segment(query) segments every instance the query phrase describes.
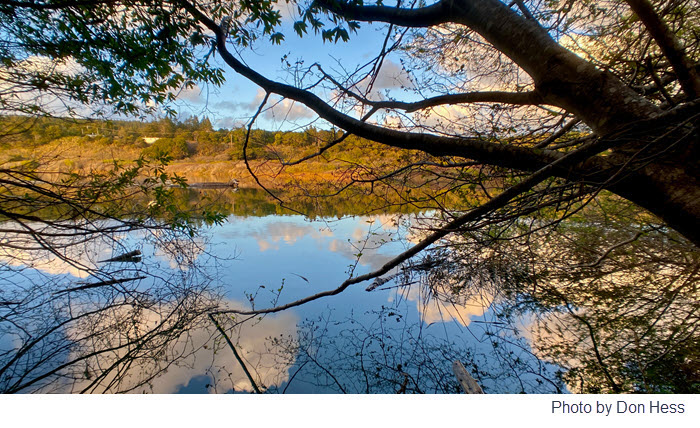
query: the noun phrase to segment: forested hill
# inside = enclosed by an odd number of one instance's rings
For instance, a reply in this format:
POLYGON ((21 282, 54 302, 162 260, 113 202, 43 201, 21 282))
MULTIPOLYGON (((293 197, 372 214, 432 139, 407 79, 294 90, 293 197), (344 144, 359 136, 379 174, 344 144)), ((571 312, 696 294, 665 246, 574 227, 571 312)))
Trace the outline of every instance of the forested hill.
MULTIPOLYGON (((246 134, 246 128, 214 130, 209 118, 200 119, 194 116, 182 121, 176 121, 166 118, 148 122, 128 121, 80 120, 68 120, 55 118, 30 118, 19 116, 0 116, 0 147, 5 155, 9 149, 33 149, 52 143, 59 142, 65 145, 83 145, 88 144, 98 150, 110 145, 114 149, 121 148, 126 153, 133 153, 135 148, 142 150, 144 155, 152 155, 158 152, 166 153, 176 160, 199 156, 215 156, 233 160, 242 159, 242 150, 246 134)), ((267 158, 275 158, 269 150, 262 150, 264 146, 285 146, 302 150, 307 148, 311 150, 335 137, 332 131, 315 130, 313 128, 304 132, 275 132, 260 130, 252 130, 248 151, 248 159, 267 158)))
MULTIPOLYGON (((22 116, 0 116, 0 164, 10 168, 19 165, 42 165, 41 170, 63 173, 77 171, 86 172, 111 168, 115 161, 120 164, 128 164, 141 157, 148 159, 162 158, 165 154, 169 159, 168 171, 184 177, 190 182, 204 182, 237 180, 242 186, 251 187, 256 185, 243 161, 247 128, 214 130, 209 119, 194 116, 182 121, 163 119, 146 122, 133 121, 73 120, 54 118, 30 118, 22 116)), ((336 147, 321 150, 342 136, 340 132, 308 128, 302 132, 277 132, 255 129, 251 131, 246 150, 247 158, 258 178, 268 187, 287 187, 303 183, 321 183, 336 188, 344 187, 351 181, 369 182, 407 162, 417 162, 426 155, 384 146, 353 136, 346 137, 342 150, 336 147), (312 158, 298 164, 294 162, 306 157, 312 158), (314 157, 319 151, 323 152, 321 156, 314 157)))

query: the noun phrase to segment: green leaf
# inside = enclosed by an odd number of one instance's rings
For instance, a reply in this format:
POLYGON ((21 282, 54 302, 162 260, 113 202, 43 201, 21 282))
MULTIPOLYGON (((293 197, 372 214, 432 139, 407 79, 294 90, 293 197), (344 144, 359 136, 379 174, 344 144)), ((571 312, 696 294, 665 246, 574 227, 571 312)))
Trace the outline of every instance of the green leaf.
POLYGON ((281 43, 284 39, 284 35, 282 33, 276 32, 278 33, 275 33, 270 36, 270 39, 273 44, 280 45, 281 43))

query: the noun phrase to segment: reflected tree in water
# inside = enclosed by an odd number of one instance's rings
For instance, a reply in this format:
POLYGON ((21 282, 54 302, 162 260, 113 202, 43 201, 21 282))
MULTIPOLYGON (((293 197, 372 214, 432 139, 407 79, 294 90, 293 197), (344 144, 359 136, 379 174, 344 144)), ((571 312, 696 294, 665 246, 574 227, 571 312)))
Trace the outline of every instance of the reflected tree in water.
POLYGON ((38 166, 0 171, 0 279, 0 392, 112 392, 149 391, 149 381, 195 350, 188 341, 188 331, 201 324, 202 315, 217 306, 218 296, 212 286, 212 276, 203 269, 206 264, 205 244, 197 234, 198 222, 219 221, 217 216, 194 218, 186 211, 175 210, 168 184, 174 178, 164 173, 164 164, 151 165, 140 161, 130 167, 116 167, 108 173, 64 174, 50 178, 51 171, 41 171, 38 166))
POLYGON ((149 381, 198 350, 189 339, 189 331, 203 326, 203 315, 217 305, 218 298, 211 290, 210 278, 198 270, 179 263, 180 269, 159 269, 155 266, 134 266, 109 272, 101 269, 100 274, 115 279, 96 281, 96 271, 86 276, 85 281, 76 280, 72 275, 53 275, 27 269, 15 269, 3 282, 3 299, 0 323, 2 342, 0 353, 0 388, 4 393, 23 392, 135 392, 149 391, 149 381))
POLYGON ((271 350, 280 360, 291 365, 289 380, 274 391, 279 393, 302 392, 426 394, 424 393, 461 393, 462 389, 453 373, 452 362, 460 360, 488 393, 544 393, 561 392, 565 387, 557 377, 558 367, 539 361, 528 349, 524 340, 514 341, 505 346, 502 340, 492 340, 481 326, 474 328, 465 327, 459 334, 448 334, 438 323, 430 325, 410 319, 408 304, 398 305, 338 320, 331 311, 315 319, 308 319, 300 325, 299 335, 270 338, 271 350), (480 340, 475 341, 476 334, 480 340))
MULTIPOLYGON (((522 219, 511 227, 464 233, 434 251, 432 258, 442 260, 423 282, 431 291, 432 297, 454 306, 454 295, 461 296, 484 292, 483 282, 473 279, 486 276, 493 298, 493 327, 502 324, 530 340, 533 354, 562 367, 563 379, 570 391, 581 393, 635 392, 656 393, 694 393, 700 386, 700 369, 698 365, 700 301, 697 288, 700 278, 700 254, 695 247, 670 230, 651 221, 629 204, 602 202, 582 208, 585 212, 554 224, 542 218, 522 219), (444 298, 445 276, 451 276, 452 286, 444 298)), ((492 335, 501 337, 504 330, 500 329, 492 335)))
MULTIPOLYGON (((288 364, 294 364, 289 381, 279 392, 322 390, 351 393, 459 392, 450 362, 460 359, 486 392, 667 393, 696 393, 699 387, 698 338, 700 255, 692 244, 630 205, 602 198, 593 204, 574 205, 562 216, 544 212, 509 223, 461 230, 430 247, 422 258, 408 258, 392 273, 384 275, 368 274, 376 278, 367 290, 396 289, 395 305, 375 312, 376 320, 370 323, 358 318, 337 318, 333 313, 303 322, 298 336, 270 338, 276 353, 288 364), (461 334, 442 334, 443 322, 462 325, 461 334), (421 319, 407 319, 405 308, 406 304, 417 305, 421 319)), ((430 235, 435 217, 426 219, 422 227, 430 235)), ((267 309, 246 312, 267 313, 267 309)))

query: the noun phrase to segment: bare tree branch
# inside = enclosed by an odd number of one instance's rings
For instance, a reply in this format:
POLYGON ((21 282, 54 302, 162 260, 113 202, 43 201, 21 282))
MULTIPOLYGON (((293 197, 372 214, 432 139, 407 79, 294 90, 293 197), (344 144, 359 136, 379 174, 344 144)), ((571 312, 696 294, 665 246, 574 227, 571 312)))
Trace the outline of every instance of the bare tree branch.
POLYGON ((664 54, 671 64, 676 73, 683 90, 691 100, 700 97, 700 76, 696 71, 695 65, 685 54, 677 39, 673 33, 654 10, 653 6, 646 0, 625 0, 641 20, 664 54))
POLYGON ((376 101, 364 100, 365 103, 377 108, 390 109, 400 109, 409 112, 413 112, 424 109, 444 105, 449 105, 475 103, 499 103, 517 105, 538 105, 544 102, 543 98, 537 91, 525 92, 486 91, 482 92, 475 92, 456 94, 450 94, 442 95, 415 102, 385 101, 376 101))
POLYGON ((414 9, 410 9, 398 7, 380 6, 362 6, 342 0, 338 1, 328 0, 316 0, 315 4, 327 10, 349 18, 354 20, 369 21, 377 21, 386 22, 401 26, 421 28, 432 26, 448 22, 451 1, 442 1, 430 6, 414 9))
POLYGON ((597 141, 570 153, 537 171, 519 183, 509 188, 480 206, 454 219, 422 240, 417 244, 395 257, 380 268, 372 272, 348 279, 335 289, 314 294, 287 304, 267 309, 253 310, 247 311, 234 309, 217 311, 216 313, 235 313, 243 315, 255 315, 279 312, 294 307, 322 298, 339 294, 352 285, 379 277, 387 273, 405 261, 413 257, 433 244, 466 224, 477 220, 499 208, 506 206, 512 199, 531 189, 535 186, 553 175, 553 171, 561 164, 578 162, 587 156, 605 149, 605 145, 597 141))

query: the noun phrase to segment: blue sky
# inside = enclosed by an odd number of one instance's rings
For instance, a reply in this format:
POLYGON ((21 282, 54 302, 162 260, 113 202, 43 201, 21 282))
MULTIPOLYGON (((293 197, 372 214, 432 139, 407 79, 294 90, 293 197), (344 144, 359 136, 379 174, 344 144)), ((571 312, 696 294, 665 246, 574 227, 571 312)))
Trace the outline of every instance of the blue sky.
MULTIPOLYGON (((357 34, 352 34, 349 42, 323 43, 320 36, 312 33, 301 38, 291 28, 293 19, 286 16, 281 30, 286 38, 281 45, 273 45, 266 39, 260 40, 252 47, 240 51, 240 57, 251 67, 269 78, 281 81, 289 80, 289 75, 283 68, 282 58, 293 64, 298 60, 303 60, 306 67, 319 62, 327 71, 354 70, 358 65, 363 65, 376 56, 381 48, 386 32, 386 27, 364 23, 357 34)), ((179 95, 178 110, 183 118, 192 115, 209 117, 216 128, 238 126, 245 124, 256 110, 263 95, 262 91, 249 81, 231 70, 218 57, 215 62, 225 70, 226 83, 220 87, 199 87, 183 92, 179 95)), ((317 119, 313 112, 299 105, 287 101, 258 117, 257 127, 272 130, 291 130, 317 119)), ((401 71, 397 61, 390 60, 385 63, 384 69, 396 75, 401 71)), ((318 121, 313 124, 321 128, 328 128, 326 123, 318 121)), ((235 46, 229 44, 229 50, 235 53, 235 46)))

